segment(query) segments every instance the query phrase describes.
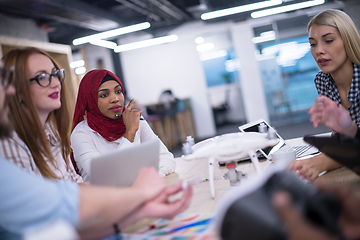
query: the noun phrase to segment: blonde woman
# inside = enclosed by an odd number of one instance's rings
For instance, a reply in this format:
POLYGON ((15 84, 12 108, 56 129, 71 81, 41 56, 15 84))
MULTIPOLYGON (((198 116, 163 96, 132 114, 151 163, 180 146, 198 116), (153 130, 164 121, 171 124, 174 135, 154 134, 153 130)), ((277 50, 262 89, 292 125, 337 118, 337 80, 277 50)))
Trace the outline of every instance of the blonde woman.
POLYGON ((3 60, 5 67, 9 68, 13 68, 14 72, 12 82, 16 91, 15 95, 9 97, 10 117, 12 123, 15 130, 10 138, 1 139, 0 152, 4 157, 13 162, 20 167, 25 169, 40 176, 51 179, 64 179, 79 182, 83 181, 81 177, 76 173, 69 159, 69 155, 71 151, 70 142, 70 132, 71 124, 69 110, 67 105, 66 90, 66 86, 63 81, 65 76, 64 70, 58 65, 54 59, 44 52, 36 48, 26 48, 22 49, 14 49, 4 55, 3 60))
MULTIPOLYGON (((308 24, 309 41, 313 58, 317 63, 321 71, 315 76, 315 84, 319 94, 325 96, 346 108, 354 122, 360 127, 360 37, 352 20, 347 14, 339 10, 326 10, 315 16, 308 24)), ((293 161, 289 166, 290 169, 297 170, 302 177, 311 181, 315 179, 321 172, 331 170, 342 166, 337 163, 323 154, 321 154, 312 158, 300 161, 293 161)))

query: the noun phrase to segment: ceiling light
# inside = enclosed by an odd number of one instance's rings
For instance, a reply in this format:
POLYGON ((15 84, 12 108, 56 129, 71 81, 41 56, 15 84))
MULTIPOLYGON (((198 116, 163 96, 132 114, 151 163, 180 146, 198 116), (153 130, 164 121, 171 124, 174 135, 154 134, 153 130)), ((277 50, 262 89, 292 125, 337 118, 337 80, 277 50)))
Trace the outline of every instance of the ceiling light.
POLYGON ((70 67, 72 68, 76 68, 84 66, 85 63, 84 60, 77 60, 79 61, 74 61, 70 63, 70 67))
POLYGON ((270 0, 268 1, 264 1, 256 3, 249 4, 236 7, 229 8, 215 11, 202 14, 201 17, 202 20, 207 20, 211 19, 230 15, 245 12, 263 8, 282 4, 282 0, 270 0))
POLYGON ((124 34, 137 31, 143 30, 148 28, 151 26, 149 22, 143 22, 145 23, 141 23, 125 27, 115 29, 91 35, 84 37, 78 38, 73 40, 73 45, 78 45, 82 44, 87 43, 94 40, 104 39, 124 34))
POLYGON ((212 43, 204 43, 206 44, 201 44, 196 47, 197 51, 201 52, 204 51, 210 50, 214 48, 214 44, 212 43))
POLYGON ((98 39, 99 40, 94 40, 90 41, 90 45, 91 44, 99 46, 108 48, 113 49, 118 46, 117 45, 115 42, 109 41, 98 39))
POLYGON ((166 43, 177 41, 178 37, 177 35, 168 35, 170 36, 158 37, 160 38, 155 38, 148 40, 141 41, 127 44, 117 46, 114 50, 116 52, 122 52, 135 49, 161 44, 166 43))
POLYGON ((276 36, 274 31, 269 31, 261 33, 259 37, 256 37, 252 38, 252 42, 256 44, 256 43, 260 43, 274 40, 276 39, 276 36))
POLYGON ((271 15, 292 11, 309 7, 323 4, 326 1, 324 0, 310 0, 312 1, 308 1, 294 4, 283 6, 265 10, 258 11, 251 13, 251 17, 254 18, 258 18, 271 15))
POLYGON ((75 73, 78 75, 82 74, 86 72, 86 68, 84 67, 80 67, 75 69, 75 73))
POLYGON ((198 37, 195 39, 195 43, 200 44, 204 42, 204 38, 202 37, 198 37))

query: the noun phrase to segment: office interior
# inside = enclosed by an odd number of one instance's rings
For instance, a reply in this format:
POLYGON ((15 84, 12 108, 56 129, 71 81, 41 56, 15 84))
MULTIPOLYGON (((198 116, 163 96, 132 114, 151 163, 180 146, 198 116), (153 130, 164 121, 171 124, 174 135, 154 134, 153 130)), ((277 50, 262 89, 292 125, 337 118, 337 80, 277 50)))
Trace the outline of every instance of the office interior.
MULTIPOLYGON (((8 50, 17 46, 36 46, 52 52, 60 51, 66 55, 60 63, 66 70, 70 79, 71 101, 75 102, 78 85, 85 73, 93 69, 102 68, 116 73, 124 84, 127 97, 134 99, 139 106, 153 105, 159 102, 159 97, 163 91, 170 90, 177 99, 188 101, 196 141, 237 130, 236 126, 262 118, 285 133, 295 126, 302 126, 300 133, 309 133, 329 131, 325 128, 314 130, 309 121, 307 110, 313 104, 317 94, 313 80, 319 69, 311 55, 307 35, 307 22, 316 14, 326 9, 340 9, 346 12, 359 28, 360 24, 360 2, 356 0, 337 1, 327 0, 320 5, 260 18, 251 18, 250 11, 207 21, 200 18, 202 13, 212 10, 259 2, 258 0, 235 0, 231 1, 211 0, 162 0, 157 1, 107 0, 103 1, 91 0, 57 1, 47 0, 6 0, 0 2, 0 32, 1 56, 8 50), (177 35, 176 41, 117 53, 111 48, 87 43, 75 46, 72 42, 76 38, 142 22, 151 22, 151 28, 106 39, 118 46, 159 37, 177 35), (69 63, 83 60, 83 65, 71 68, 69 63), (172 11, 165 13, 160 10, 165 6, 172 11)), ((293 4, 307 1, 301 0, 283 1, 284 4, 293 4)), ((177 149, 185 139, 180 140, 172 148, 177 149)), ((289 134, 288 137, 299 137, 289 134)))

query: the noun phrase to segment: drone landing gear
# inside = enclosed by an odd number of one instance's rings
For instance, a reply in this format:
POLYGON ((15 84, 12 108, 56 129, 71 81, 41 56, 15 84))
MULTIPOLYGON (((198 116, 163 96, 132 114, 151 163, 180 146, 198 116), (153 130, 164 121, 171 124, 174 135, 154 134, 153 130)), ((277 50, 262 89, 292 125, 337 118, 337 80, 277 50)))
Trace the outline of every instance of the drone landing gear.
POLYGON ((230 185, 233 186, 239 185, 240 183, 241 178, 245 176, 241 171, 237 171, 236 168, 237 164, 235 163, 229 163, 225 165, 227 166, 228 172, 224 174, 224 178, 230 180, 230 185))

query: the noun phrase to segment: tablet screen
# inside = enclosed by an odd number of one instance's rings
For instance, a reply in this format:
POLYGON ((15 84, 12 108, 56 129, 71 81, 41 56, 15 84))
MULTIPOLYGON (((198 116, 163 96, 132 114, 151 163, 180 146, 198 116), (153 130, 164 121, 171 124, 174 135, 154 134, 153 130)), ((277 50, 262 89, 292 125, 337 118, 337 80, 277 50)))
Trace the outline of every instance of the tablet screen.
MULTIPOLYGON (((272 147, 264 148, 266 149, 261 149, 263 154, 265 154, 265 156, 267 159, 269 155, 286 145, 284 140, 276 133, 279 140, 279 143, 276 145, 272 147)), ((256 124, 246 127, 239 127, 240 130, 244 132, 259 132, 259 127, 260 123, 264 123, 266 126, 268 130, 271 127, 264 121, 263 121, 256 124)), ((245 126, 247 126, 246 124, 245 126)))

